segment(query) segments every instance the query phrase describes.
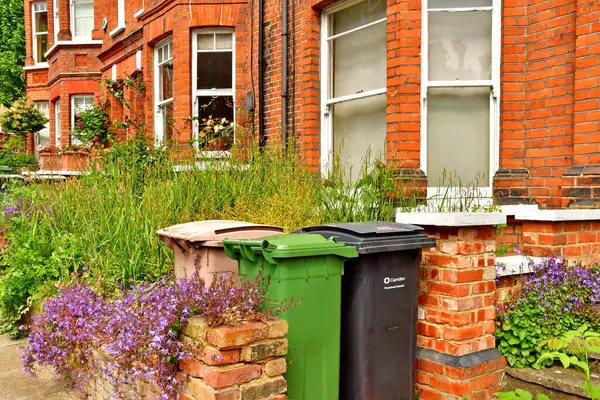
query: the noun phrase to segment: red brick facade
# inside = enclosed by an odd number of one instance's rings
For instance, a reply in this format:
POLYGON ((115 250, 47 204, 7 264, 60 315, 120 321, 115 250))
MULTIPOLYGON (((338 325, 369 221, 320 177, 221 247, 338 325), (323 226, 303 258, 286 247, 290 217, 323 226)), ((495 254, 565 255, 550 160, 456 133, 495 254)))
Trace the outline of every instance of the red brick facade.
MULTIPOLYGON (((501 48, 491 50, 500 52, 497 133, 490 138, 496 150, 497 166, 486 174, 494 175, 493 190, 498 202, 506 204, 536 203, 549 207, 579 207, 597 205, 600 194, 600 134, 598 128, 600 119, 598 79, 600 75, 600 5, 590 0, 535 0, 528 2, 518 0, 490 1, 500 21, 496 26, 501 48)), ((32 0, 25 0, 27 36, 27 95, 30 100, 50 100, 50 136, 54 144, 54 101, 61 99, 62 144, 69 144, 70 96, 77 93, 105 94, 98 83, 101 78, 121 79, 141 67, 147 89, 145 104, 137 106, 145 111, 147 135, 153 135, 155 120, 154 72, 156 43, 171 36, 173 42, 173 111, 174 131, 179 142, 184 145, 193 137, 189 117, 193 115, 193 33, 200 29, 228 28, 235 32, 235 102, 236 122, 259 134, 260 11, 258 1, 236 0, 203 0, 191 3, 178 0, 124 1, 124 27, 119 27, 118 0, 94 0, 94 31, 85 45, 72 42, 69 0, 60 0, 60 27, 58 43, 54 43, 53 5, 48 1, 48 65, 35 67, 33 61, 31 10, 32 0)), ((272 143, 282 138, 282 96, 287 93, 286 132, 295 142, 308 163, 318 169, 322 158, 322 124, 321 29, 324 10, 345 1, 287 0, 287 82, 282 82, 283 66, 282 1, 264 0, 264 136, 272 143)), ((407 175, 427 182, 422 163, 424 120, 424 109, 422 81, 425 49, 422 3, 417 0, 387 0, 386 91, 386 158, 407 175)), ((110 110, 116 117, 124 113, 117 105, 110 110)), ((368 0, 374 4, 384 1, 368 0)))

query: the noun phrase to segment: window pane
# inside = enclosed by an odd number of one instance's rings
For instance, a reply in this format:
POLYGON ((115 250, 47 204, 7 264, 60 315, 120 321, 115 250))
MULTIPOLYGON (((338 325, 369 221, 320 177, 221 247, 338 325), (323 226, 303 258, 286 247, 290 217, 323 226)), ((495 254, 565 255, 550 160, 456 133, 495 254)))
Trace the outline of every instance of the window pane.
POLYGON ((197 44, 198 48, 198 50, 214 50, 214 34, 198 34, 197 44))
POLYGON ((93 29, 93 20, 94 10, 92 2, 74 2, 74 12, 75 36, 90 36, 93 29))
POLYGON ((170 63, 164 64, 159 67, 160 68, 159 77, 160 81, 159 92, 159 100, 162 101, 173 97, 173 65, 170 61, 170 63))
POLYGON ((428 45, 429 65, 429 80, 482 80, 491 79, 491 66, 492 60, 491 51, 492 11, 473 11, 471 12, 443 12, 429 13, 429 41, 428 45))
POLYGON ((232 88, 232 52, 220 52, 218 53, 198 53, 197 56, 197 89, 215 89, 232 88))
POLYGON ((361 26, 381 19, 386 17, 386 0, 367 0, 342 10, 333 14, 332 19, 332 36, 361 26))
POLYGON ((37 35, 35 36, 36 44, 36 50, 35 61, 39 63, 41 62, 45 62, 46 60, 45 54, 47 50, 47 34, 40 34, 42 35, 37 35))
POLYGON ((60 100, 55 101, 55 144, 56 146, 60 146, 61 131, 60 116, 60 100))
POLYGON ((173 102, 171 102, 161 106, 162 110, 161 114, 163 119, 162 121, 164 132, 164 140, 168 143, 172 143, 173 139, 173 102))
POLYGON ((380 156, 385 157, 386 123, 386 96, 381 95, 337 104, 333 108, 333 132, 334 150, 343 163, 347 163, 352 167, 351 179, 359 177, 364 158, 370 148, 372 159, 380 156))
POLYGON ((490 88, 438 88, 429 89, 427 100, 428 105, 427 138, 427 164, 428 186, 433 187, 439 186, 442 173, 445 168, 447 172, 456 172, 464 184, 471 182, 479 172, 485 172, 485 181, 478 182, 480 186, 489 186, 490 106, 490 88))
POLYGON ((428 0, 428 9, 453 8, 478 7, 493 7, 493 0, 428 0))
POLYGON ((234 122, 234 117, 233 98, 230 96, 220 96, 216 97, 204 96, 198 96, 198 115, 200 124, 202 124, 202 120, 209 118, 217 119, 226 118, 229 122, 234 122))
POLYGON ((36 32, 47 32, 48 30, 47 16, 47 12, 37 12, 36 11, 35 16, 36 21, 35 22, 36 32))
POLYGON ((338 97, 375 89, 386 87, 386 24, 378 24, 362 30, 346 35, 334 40, 333 47, 334 60, 333 65, 333 96, 338 97))
POLYGON ((219 50, 228 50, 233 48, 233 45, 232 34, 228 33, 226 34, 216 34, 216 49, 219 50))

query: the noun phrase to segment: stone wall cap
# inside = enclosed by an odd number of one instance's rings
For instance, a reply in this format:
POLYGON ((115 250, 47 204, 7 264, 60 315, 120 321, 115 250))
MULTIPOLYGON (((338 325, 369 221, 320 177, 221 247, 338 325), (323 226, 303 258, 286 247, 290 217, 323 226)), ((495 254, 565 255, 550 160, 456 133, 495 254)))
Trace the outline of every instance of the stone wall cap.
POLYGON ((501 212, 507 215, 508 216, 514 216, 520 213, 524 212, 535 211, 539 210, 539 207, 536 205, 530 205, 523 204, 519 205, 504 205, 500 206, 501 212))
POLYGON ((558 209, 556 210, 523 210, 515 213, 515 220, 540 221, 556 222, 561 221, 577 221, 600 220, 600 209, 558 209))
POLYGON ((448 227, 485 226, 505 224, 507 221, 506 214, 498 212, 489 213, 481 212, 444 212, 440 213, 430 212, 403 212, 398 209, 396 217, 396 222, 401 223, 405 223, 420 226, 450 226, 448 227))
POLYGON ((513 255, 511 256, 506 256, 496 257, 496 263, 497 277, 527 274, 533 272, 533 266, 539 264, 543 259, 543 257, 530 257, 522 255, 513 255), (529 261, 534 261, 532 266, 529 261))

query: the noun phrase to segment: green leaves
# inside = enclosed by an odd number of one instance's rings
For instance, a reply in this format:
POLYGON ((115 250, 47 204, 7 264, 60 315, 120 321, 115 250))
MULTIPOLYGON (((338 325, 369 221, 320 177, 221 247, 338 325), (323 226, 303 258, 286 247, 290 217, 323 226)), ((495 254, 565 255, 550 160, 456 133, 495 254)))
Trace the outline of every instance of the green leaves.
POLYGON ((25 58, 25 41, 24 18, 24 3, 20 0, 4 0, 0 8, 0 104, 8 106, 24 95, 25 82, 22 67, 23 69, 25 58))
MULTIPOLYGON (((498 396, 498 400, 533 400, 533 395, 529 392, 522 389, 516 389, 515 391, 507 392, 498 392, 493 394, 498 396)), ((542 394, 537 394, 535 398, 537 400, 550 400, 546 395, 542 394)))

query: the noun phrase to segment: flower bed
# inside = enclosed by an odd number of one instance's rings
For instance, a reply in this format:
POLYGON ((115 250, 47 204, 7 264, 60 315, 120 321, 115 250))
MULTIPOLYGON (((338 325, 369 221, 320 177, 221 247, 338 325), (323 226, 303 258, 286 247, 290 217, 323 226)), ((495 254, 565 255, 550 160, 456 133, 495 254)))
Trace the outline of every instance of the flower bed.
POLYGON ((26 372, 34 373, 36 364, 53 367, 58 373, 70 375, 84 392, 110 391, 111 396, 140 397, 142 391, 151 392, 161 398, 172 398, 186 390, 195 393, 199 391, 232 390, 229 386, 243 384, 235 390, 255 392, 259 386, 270 392, 268 396, 251 398, 260 399, 285 392, 286 386, 281 375, 285 369, 279 361, 268 364, 275 357, 283 357, 287 352, 287 325, 278 320, 272 320, 269 313, 257 311, 268 298, 262 293, 260 282, 243 282, 240 287, 235 287, 232 278, 221 276, 207 289, 199 278, 181 282, 168 282, 165 278, 154 284, 141 284, 111 299, 104 299, 87 285, 73 284, 61 289, 59 295, 43 302, 41 313, 34 315, 29 338, 23 354, 26 372), (203 317, 192 317, 193 313, 202 312, 203 317))

